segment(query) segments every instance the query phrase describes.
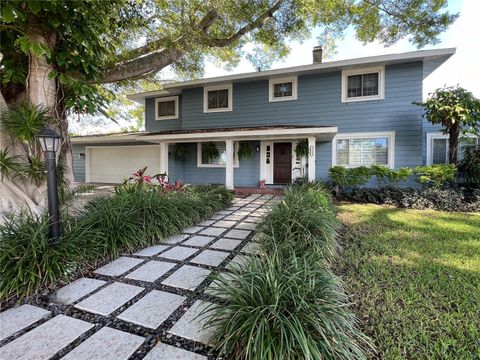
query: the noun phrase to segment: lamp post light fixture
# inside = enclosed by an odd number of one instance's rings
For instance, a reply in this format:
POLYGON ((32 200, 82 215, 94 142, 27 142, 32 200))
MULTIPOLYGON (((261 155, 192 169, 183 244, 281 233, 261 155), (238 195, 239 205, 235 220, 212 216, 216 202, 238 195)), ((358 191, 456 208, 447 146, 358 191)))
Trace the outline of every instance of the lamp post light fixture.
POLYGON ((58 241, 60 234, 60 223, 58 199, 56 169, 56 151, 58 150, 60 142, 60 137, 56 131, 47 127, 40 131, 37 137, 39 141, 45 157, 45 163, 47 178, 48 207, 50 219, 50 236, 53 241, 58 241))

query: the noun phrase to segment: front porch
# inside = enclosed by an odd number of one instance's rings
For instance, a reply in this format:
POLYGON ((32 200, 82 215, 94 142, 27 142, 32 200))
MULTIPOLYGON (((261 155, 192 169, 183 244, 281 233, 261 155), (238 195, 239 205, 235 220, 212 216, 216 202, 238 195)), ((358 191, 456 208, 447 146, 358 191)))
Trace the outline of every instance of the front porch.
POLYGON ((218 183, 225 184, 227 188, 244 193, 262 193, 275 194, 284 192, 273 188, 260 189, 260 183, 267 185, 283 185, 288 184, 298 178, 305 178, 309 181, 315 181, 317 172, 316 166, 317 142, 325 143, 331 141, 337 131, 337 127, 287 126, 273 126, 267 127, 190 130, 181 130, 146 134, 137 139, 145 142, 158 143, 160 147, 160 173, 166 172, 169 176, 170 181, 181 180, 186 183, 218 183), (238 151, 240 144, 250 148, 251 154, 250 158, 239 160, 238 151), (301 140, 308 149, 308 155, 302 156, 297 156, 296 151, 297 145, 301 140), (175 154, 178 146, 185 147, 189 155, 186 159, 178 159, 175 154), (211 155, 206 153, 214 144, 217 150, 216 156, 212 160, 211 155))

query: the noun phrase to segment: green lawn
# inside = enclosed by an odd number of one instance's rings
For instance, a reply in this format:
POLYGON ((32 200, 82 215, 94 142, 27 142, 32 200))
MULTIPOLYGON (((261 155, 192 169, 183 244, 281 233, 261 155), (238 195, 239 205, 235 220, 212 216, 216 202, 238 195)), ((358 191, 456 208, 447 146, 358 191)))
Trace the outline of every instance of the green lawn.
POLYGON ((469 214, 411 210, 367 204, 341 204, 339 216, 346 226, 338 271, 345 280, 348 292, 352 294, 353 308, 360 321, 360 327, 372 338, 381 359, 480 359, 480 214, 469 214))

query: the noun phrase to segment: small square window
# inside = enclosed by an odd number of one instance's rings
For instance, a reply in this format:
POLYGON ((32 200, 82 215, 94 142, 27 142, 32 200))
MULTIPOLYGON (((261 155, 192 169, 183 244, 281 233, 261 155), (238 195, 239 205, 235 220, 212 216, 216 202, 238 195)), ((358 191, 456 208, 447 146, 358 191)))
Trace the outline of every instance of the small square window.
POLYGON ((269 101, 271 102, 278 101, 293 100, 297 99, 297 77, 288 77, 290 78, 270 79, 269 82, 269 101))
POLYGON ((232 111, 232 85, 225 85, 224 86, 220 86, 204 87, 204 112, 232 111))
POLYGON ((364 69, 364 71, 358 70, 346 70, 342 72, 342 102, 356 101, 377 100, 384 98, 384 67, 379 67, 375 68, 364 69))
POLYGON ((178 98, 176 95, 175 97, 159 98, 155 99, 155 106, 156 120, 174 119, 178 118, 178 98))

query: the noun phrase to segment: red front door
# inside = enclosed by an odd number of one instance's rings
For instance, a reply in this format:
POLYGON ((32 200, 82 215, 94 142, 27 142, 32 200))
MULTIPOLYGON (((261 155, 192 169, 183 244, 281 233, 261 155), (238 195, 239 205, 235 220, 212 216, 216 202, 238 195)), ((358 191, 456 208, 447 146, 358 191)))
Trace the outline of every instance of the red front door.
POLYGON ((274 183, 279 184, 286 184, 291 182, 292 168, 292 143, 274 143, 274 179, 274 183))

